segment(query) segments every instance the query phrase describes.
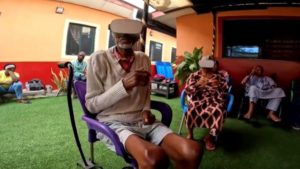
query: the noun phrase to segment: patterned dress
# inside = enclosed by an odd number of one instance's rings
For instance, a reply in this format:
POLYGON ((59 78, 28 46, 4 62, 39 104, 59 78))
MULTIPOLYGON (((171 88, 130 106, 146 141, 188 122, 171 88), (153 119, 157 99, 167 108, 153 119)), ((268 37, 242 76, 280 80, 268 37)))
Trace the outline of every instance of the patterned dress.
POLYGON ((223 127, 224 119, 224 115, 226 110, 225 105, 225 97, 228 86, 226 82, 226 78, 222 74, 218 73, 214 74, 209 78, 205 77, 201 71, 197 71, 189 76, 185 89, 187 94, 188 100, 188 110, 185 117, 187 127, 190 128, 198 127, 205 128, 210 128, 210 135, 216 136, 220 131, 223 127), (198 80, 207 80, 207 84, 199 84, 198 80))

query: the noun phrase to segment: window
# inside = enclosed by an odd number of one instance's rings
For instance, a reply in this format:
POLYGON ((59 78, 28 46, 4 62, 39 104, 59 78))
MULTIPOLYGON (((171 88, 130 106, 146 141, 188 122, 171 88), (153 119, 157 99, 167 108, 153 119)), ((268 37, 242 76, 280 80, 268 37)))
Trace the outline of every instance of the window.
POLYGON ((253 19, 227 20, 223 20, 223 53, 224 57, 237 58, 253 58, 268 59, 287 60, 300 61, 300 18, 297 19, 293 18, 275 18, 267 19, 261 18, 263 19, 253 19))
POLYGON ((150 51, 149 55, 151 59, 151 61, 161 61, 162 59, 162 52, 163 44, 158 42, 152 41, 150 41, 150 49, 149 53, 150 51))
POLYGON ((171 63, 173 63, 176 59, 176 48, 172 47, 171 52, 171 63))
POLYGON ((115 43, 112 33, 112 31, 109 31, 109 35, 108 44, 108 48, 109 48, 115 45, 115 43))
POLYGON ((65 54, 68 55, 77 55, 79 51, 83 51, 88 55, 89 55, 94 52, 95 48, 95 41, 96 27, 86 25, 75 23, 69 23, 68 31, 67 36, 66 49, 65 54))

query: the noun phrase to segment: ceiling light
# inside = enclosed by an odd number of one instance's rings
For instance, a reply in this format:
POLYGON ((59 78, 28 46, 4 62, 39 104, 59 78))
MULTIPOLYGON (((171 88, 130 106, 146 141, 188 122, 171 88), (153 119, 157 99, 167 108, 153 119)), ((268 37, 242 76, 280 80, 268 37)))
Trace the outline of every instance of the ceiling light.
POLYGON ((64 10, 64 8, 62 7, 58 7, 60 6, 56 7, 56 13, 59 14, 63 14, 64 10))
POLYGON ((168 8, 168 7, 171 3, 171 1, 169 0, 149 0, 150 5, 154 7, 155 9, 160 10, 164 10, 168 8))

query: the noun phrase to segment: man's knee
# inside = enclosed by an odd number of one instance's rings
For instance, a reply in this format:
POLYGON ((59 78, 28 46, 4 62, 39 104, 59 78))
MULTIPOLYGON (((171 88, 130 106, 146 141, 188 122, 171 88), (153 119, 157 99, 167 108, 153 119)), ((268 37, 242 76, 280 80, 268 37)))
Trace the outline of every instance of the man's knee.
POLYGON ((20 82, 16 82, 12 84, 14 85, 13 86, 16 88, 22 88, 22 83, 20 82))
POLYGON ((163 149, 159 147, 153 147, 145 149, 143 156, 143 161, 139 163, 141 169, 142 168, 167 168, 169 164, 169 160, 167 155, 163 149))
POLYGON ((181 161, 185 161, 191 163, 195 162, 197 163, 201 161, 203 153, 203 149, 201 145, 196 142, 191 140, 187 140, 182 144, 183 148, 183 149, 181 157, 182 158, 181 161))
POLYGON ((255 85, 251 85, 249 88, 249 93, 254 92, 258 89, 255 85))

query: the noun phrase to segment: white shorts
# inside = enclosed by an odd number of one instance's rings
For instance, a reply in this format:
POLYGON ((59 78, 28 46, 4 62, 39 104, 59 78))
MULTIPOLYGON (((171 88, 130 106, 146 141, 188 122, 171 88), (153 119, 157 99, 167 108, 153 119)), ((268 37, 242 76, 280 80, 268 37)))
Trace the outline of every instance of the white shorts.
MULTIPOLYGON (((134 134, 139 136, 144 139, 156 145, 159 145, 165 136, 170 133, 173 133, 173 131, 163 124, 161 122, 157 121, 154 123, 150 125, 144 125, 142 121, 134 123, 109 122, 105 122, 105 124, 109 126, 112 130, 114 130, 119 137, 121 142, 124 146, 125 148, 125 143, 129 136, 134 134)), ((97 134, 97 138, 101 141, 106 144, 108 148, 114 151, 115 151, 114 145, 112 143, 105 135, 99 132, 97 134)))

